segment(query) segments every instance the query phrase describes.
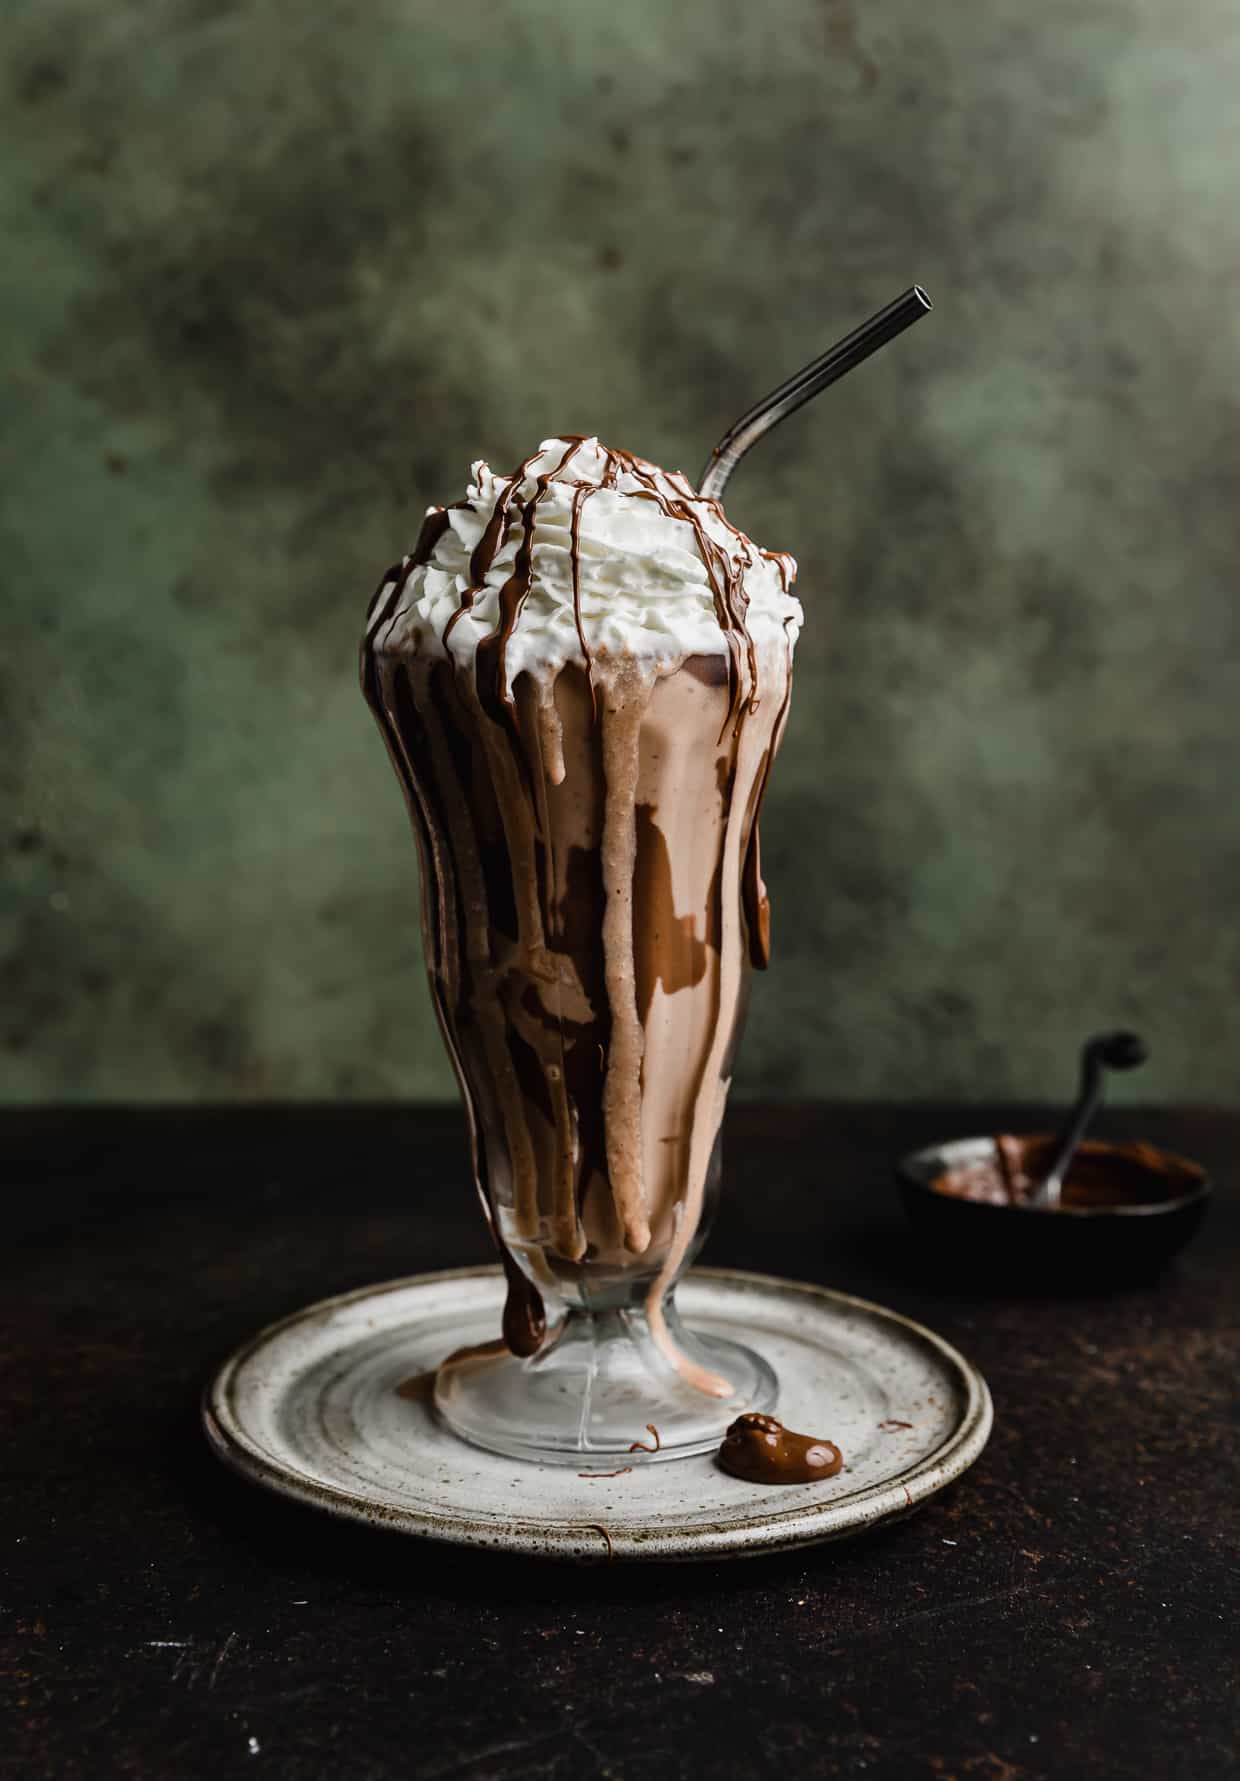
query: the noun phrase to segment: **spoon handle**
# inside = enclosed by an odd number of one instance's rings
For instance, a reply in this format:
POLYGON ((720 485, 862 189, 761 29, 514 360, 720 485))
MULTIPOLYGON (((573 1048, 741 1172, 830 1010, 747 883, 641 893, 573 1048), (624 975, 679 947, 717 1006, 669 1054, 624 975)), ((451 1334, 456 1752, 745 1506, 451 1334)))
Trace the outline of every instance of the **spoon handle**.
POLYGON ((1058 1137, 1051 1169, 1029 1197, 1028 1205, 1043 1208, 1056 1208, 1061 1202, 1064 1180, 1082 1138, 1094 1116, 1101 1098, 1104 1066, 1092 1047, 1087 1046, 1082 1059, 1081 1085, 1078 1099, 1058 1137))
POLYGON ((1080 1084, 1077 1100, 1066 1119, 1056 1142, 1051 1169, 1024 1203, 1038 1209, 1056 1208, 1061 1203, 1064 1182, 1078 1147, 1101 1101, 1104 1076, 1106 1069, 1131 1070, 1144 1062, 1147 1054, 1144 1042, 1134 1033, 1118 1031, 1096 1035, 1082 1048, 1080 1084))

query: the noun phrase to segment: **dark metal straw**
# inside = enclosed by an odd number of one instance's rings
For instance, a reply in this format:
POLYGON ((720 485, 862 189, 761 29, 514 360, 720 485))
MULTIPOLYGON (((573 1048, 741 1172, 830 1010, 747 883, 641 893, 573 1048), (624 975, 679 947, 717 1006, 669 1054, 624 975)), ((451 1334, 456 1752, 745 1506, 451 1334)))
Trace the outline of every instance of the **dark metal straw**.
POLYGON ((1080 1085, 1077 1101, 1068 1115, 1057 1141, 1051 1170, 1025 1202, 1028 1206, 1053 1209, 1060 1203, 1064 1181, 1079 1145, 1098 1108, 1106 1069, 1127 1070, 1143 1064, 1148 1055, 1146 1045, 1135 1033, 1120 1031, 1094 1036, 1082 1049, 1080 1085))
POLYGON ((931 299, 919 285, 913 286, 753 406, 727 432, 713 450, 700 478, 699 489, 703 497, 719 498, 740 458, 769 430, 932 309, 931 299))

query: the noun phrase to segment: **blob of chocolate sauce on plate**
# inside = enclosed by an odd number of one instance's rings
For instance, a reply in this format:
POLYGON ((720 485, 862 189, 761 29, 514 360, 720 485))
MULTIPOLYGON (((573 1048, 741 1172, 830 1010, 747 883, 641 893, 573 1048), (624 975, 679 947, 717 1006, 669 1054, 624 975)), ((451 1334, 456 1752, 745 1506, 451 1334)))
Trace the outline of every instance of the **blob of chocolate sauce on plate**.
POLYGON ((842 1467, 842 1456, 837 1446, 822 1438, 804 1435, 788 1430, 774 1417, 757 1413, 744 1413, 728 1427, 718 1455, 719 1465, 732 1475, 745 1481, 776 1485, 790 1485, 817 1481, 835 1476, 842 1467))

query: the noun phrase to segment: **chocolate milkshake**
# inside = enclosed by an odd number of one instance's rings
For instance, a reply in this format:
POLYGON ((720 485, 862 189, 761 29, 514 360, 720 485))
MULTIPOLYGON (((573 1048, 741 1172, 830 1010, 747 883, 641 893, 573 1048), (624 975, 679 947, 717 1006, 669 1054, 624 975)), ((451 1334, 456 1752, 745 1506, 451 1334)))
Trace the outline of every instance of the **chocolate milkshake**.
POLYGON ((404 788, 421 854, 424 940, 433 999, 470 1117, 477 1185, 509 1278, 503 1353, 458 1358, 442 1373, 436 1399, 449 1422, 482 1444, 553 1459, 624 1451, 628 1431, 664 1419, 659 1454, 703 1450, 740 1408, 768 1408, 775 1394, 768 1368, 737 1344, 701 1341, 678 1326, 669 1291, 702 1239, 718 1182, 718 1138, 751 967, 767 963, 770 915, 759 864, 758 813, 789 705, 792 652, 801 617, 791 557, 760 551, 683 478, 589 438, 552 439, 506 478, 477 463, 464 501, 428 513, 415 551, 385 575, 371 606, 362 654, 362 683, 404 788))

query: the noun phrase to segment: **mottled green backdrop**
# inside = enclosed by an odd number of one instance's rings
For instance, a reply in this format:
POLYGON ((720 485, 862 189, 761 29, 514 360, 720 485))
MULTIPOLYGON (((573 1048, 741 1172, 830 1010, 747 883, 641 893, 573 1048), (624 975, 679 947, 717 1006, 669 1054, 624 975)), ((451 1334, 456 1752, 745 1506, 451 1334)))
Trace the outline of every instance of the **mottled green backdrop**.
POLYGON ((1136 1024, 1154 1044, 1148 1095, 1237 1098, 1240 899, 1240 303, 1240 14, 1233 0, 767 0, 761 5, 592 0, 10 0, 3 17, 3 780, 6 832, 0 1011, 7 1099, 441 1095, 452 1092, 420 972, 414 857, 395 783, 354 683, 357 630, 376 573, 413 539, 425 503, 457 495, 474 454, 505 466, 555 430, 589 431, 689 473, 736 410, 916 277, 937 299, 936 314, 764 445, 734 482, 731 513, 764 544, 796 552, 807 616, 792 723, 766 821, 777 962, 756 993, 739 1085, 748 1094, 915 1097, 1055 1093, 1067 1086, 1076 1039, 1102 1022, 1136 1024))

